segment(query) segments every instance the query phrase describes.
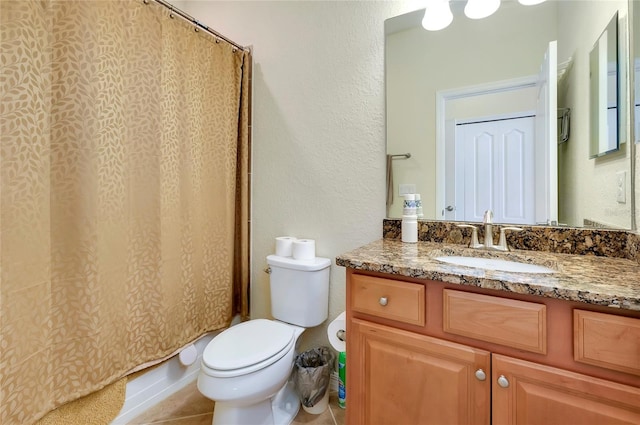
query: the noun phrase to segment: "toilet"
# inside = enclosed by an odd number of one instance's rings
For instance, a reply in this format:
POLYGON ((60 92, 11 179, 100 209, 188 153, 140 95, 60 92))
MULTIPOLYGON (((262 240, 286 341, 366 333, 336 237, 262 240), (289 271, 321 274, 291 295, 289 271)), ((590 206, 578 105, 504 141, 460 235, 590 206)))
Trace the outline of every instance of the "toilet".
POLYGON ((213 338, 205 348, 197 383, 198 390, 206 397, 215 401, 213 425, 288 425, 296 415, 300 406, 300 402, 289 379, 295 359, 296 342, 306 328, 320 325, 328 318, 329 273, 331 262, 328 258, 315 258, 311 260, 296 260, 292 258, 269 255, 267 259, 270 272, 271 313, 275 320, 259 319, 250 320, 231 327, 213 338))

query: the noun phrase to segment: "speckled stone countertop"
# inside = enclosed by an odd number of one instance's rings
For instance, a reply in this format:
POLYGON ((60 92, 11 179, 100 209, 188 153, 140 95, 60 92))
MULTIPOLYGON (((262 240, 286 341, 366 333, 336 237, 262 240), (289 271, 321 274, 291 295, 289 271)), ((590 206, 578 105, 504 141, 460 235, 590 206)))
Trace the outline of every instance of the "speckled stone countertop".
POLYGON ((442 281, 449 283, 580 302, 624 309, 640 311, 640 266, 637 262, 627 259, 581 255, 562 254, 539 251, 515 250, 508 252, 487 251, 467 248, 463 245, 431 242, 406 243, 392 239, 382 239, 338 256, 335 261, 337 265, 360 270, 380 272, 415 278, 442 281), (497 271, 462 266, 441 262, 434 258, 442 255, 471 256, 503 259, 545 266, 557 271, 556 273, 530 273, 497 271))

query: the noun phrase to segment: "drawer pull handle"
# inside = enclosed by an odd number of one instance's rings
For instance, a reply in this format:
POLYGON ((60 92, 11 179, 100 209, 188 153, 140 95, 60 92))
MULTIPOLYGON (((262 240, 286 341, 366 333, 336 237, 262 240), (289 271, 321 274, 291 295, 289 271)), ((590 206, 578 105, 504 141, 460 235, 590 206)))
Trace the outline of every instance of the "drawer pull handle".
POLYGON ((478 369, 475 373, 476 378, 480 381, 484 381, 486 378, 486 374, 483 369, 478 369))
POLYGON ((379 304, 382 306, 386 306, 388 304, 388 300, 387 297, 381 297, 379 300, 379 304))
POLYGON ((509 386, 509 382, 505 376, 504 375, 500 375, 497 381, 501 388, 508 388, 509 386))

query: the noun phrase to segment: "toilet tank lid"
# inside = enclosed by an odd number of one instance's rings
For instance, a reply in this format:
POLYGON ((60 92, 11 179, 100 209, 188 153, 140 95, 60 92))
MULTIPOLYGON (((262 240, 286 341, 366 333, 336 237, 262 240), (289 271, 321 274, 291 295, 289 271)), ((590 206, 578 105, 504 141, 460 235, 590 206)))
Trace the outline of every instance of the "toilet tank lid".
POLYGON ((305 271, 316 271, 324 269, 331 265, 331 260, 327 258, 317 257, 311 260, 297 260, 291 257, 283 257, 275 255, 269 255, 266 262, 270 265, 289 269, 305 271))

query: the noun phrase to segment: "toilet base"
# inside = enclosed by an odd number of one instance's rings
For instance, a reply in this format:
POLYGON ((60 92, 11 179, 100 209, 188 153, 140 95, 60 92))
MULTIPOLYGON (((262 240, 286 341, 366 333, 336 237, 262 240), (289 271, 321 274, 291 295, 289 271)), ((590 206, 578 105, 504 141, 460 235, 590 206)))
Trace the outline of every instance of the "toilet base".
POLYGON ((288 425, 295 419, 300 407, 300 402, 297 394, 294 389, 294 386, 292 382, 288 382, 273 399, 272 408, 274 419, 274 425, 288 425))
POLYGON ((238 406, 223 402, 216 402, 214 409, 213 421, 212 425, 226 425, 230 424, 245 425, 289 425, 293 420, 297 414, 300 406, 300 402, 291 382, 288 381, 280 391, 273 397, 258 403, 247 406, 238 406))

